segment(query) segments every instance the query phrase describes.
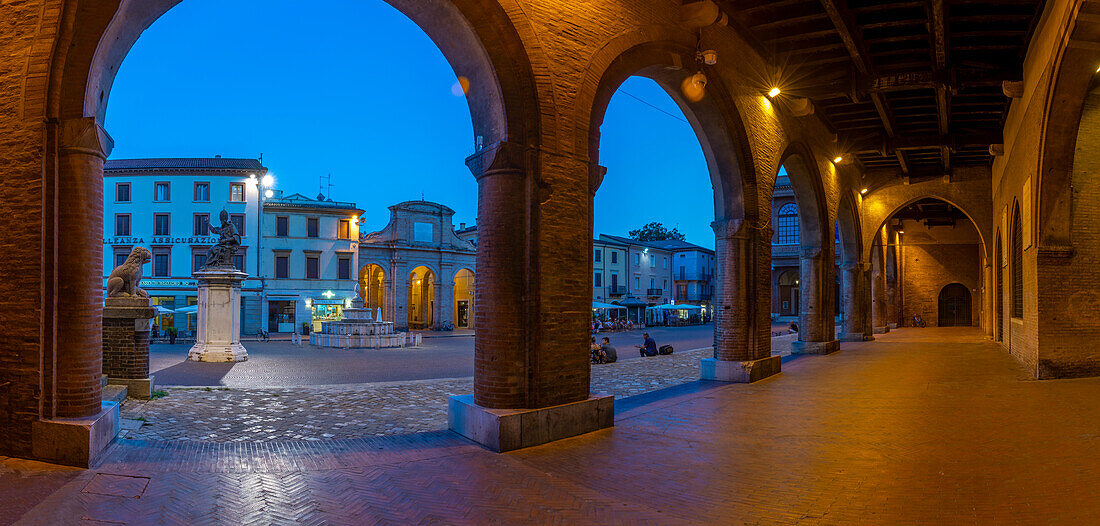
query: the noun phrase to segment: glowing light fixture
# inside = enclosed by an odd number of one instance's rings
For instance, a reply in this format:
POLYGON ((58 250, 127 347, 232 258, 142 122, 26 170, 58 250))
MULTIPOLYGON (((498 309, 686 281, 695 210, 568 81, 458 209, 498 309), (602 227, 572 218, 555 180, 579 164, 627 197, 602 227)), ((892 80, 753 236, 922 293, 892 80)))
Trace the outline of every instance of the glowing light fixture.
POLYGON ((272 198, 274 195, 274 191, 270 189, 267 189, 264 194, 266 198, 272 198))
POLYGON ((867 190, 865 187, 864 189, 859 191, 859 193, 864 194, 868 193, 867 192, 867 190))
POLYGON ((274 177, 270 174, 265 174, 262 179, 262 183, 265 188, 271 188, 274 184, 274 177))
POLYGON ((833 159, 833 163, 838 164, 842 162, 843 161, 843 157, 838 155, 838 156, 833 159))
POLYGON ((781 93, 781 90, 777 87, 773 87, 768 91, 767 95, 772 98, 776 97, 777 96, 781 93))
POLYGON ((328 290, 321 294, 324 296, 329 299, 331 299, 334 295, 334 293, 330 290, 328 290))

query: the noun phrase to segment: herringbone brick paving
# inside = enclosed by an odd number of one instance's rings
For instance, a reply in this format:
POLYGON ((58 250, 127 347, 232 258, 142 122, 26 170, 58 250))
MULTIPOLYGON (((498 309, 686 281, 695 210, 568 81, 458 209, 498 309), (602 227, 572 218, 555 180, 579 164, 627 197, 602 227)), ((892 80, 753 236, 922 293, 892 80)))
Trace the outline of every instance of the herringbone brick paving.
POLYGON ((624 401, 615 428, 505 455, 493 454, 449 432, 311 442, 219 443, 118 441, 97 470, 75 470, 16 460, 0 460, 0 489, 18 496, 32 492, 5 482, 15 478, 41 485, 51 481, 60 489, 33 494, 34 501, 0 518, 3 523, 23 513, 22 524, 305 524, 1092 524, 1100 522, 1100 430, 1100 379, 1032 381, 1014 361, 974 331, 962 329, 911 329, 889 333, 875 342, 846 344, 841 354, 798 358, 785 364, 783 374, 752 385, 699 384, 624 401), (82 492, 97 474, 115 474, 120 494, 142 485, 119 477, 149 477, 148 485, 137 499, 102 494, 111 490, 103 481, 93 486, 99 493, 82 492))

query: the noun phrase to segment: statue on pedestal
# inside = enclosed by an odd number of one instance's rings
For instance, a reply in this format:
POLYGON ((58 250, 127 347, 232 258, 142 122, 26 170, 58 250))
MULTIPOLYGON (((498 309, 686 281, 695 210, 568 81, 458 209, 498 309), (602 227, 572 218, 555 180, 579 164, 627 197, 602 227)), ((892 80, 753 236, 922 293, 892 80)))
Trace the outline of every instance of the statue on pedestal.
POLYGON ((234 268, 233 260, 241 243, 241 236, 236 227, 229 219, 227 211, 223 209, 218 216, 222 224, 217 227, 210 224, 209 230, 218 235, 220 239, 208 251, 206 261, 201 269, 226 268, 234 268))

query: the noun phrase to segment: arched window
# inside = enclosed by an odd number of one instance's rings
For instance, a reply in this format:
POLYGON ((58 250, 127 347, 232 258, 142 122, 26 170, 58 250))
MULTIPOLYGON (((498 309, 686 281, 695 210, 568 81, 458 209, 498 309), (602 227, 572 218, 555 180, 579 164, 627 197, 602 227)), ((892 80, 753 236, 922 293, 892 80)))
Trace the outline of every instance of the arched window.
POLYGON ((1019 208, 1017 204, 1013 211, 1011 261, 1012 285, 1012 307, 1011 312, 1013 318, 1023 318, 1023 273, 1022 262, 1023 242, 1022 227, 1020 217, 1019 208))
POLYGON ((777 244, 784 245, 795 245, 799 244, 799 229, 798 210, 795 203, 787 203, 781 207, 778 214, 777 231, 777 244))

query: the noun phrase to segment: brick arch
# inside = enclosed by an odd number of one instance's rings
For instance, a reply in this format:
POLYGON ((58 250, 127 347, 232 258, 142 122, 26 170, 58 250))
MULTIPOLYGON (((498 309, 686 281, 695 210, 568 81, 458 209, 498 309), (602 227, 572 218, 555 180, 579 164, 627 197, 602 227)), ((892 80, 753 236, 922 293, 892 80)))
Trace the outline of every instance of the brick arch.
POLYGON ((774 169, 777 174, 780 166, 785 167, 798 206, 799 216, 800 241, 803 247, 832 247, 833 232, 830 228, 829 207, 817 158, 810 147, 804 141, 789 142, 781 155, 779 165, 774 169))
POLYGON ((977 231, 981 245, 980 255, 988 258, 988 239, 990 238, 989 223, 977 221, 972 211, 961 205, 956 201, 948 197, 934 193, 926 193, 909 199, 891 208, 887 208, 888 212, 881 216, 877 215, 865 218, 863 235, 865 254, 865 259, 869 261, 871 244, 875 241, 877 234, 891 217, 900 210, 922 199, 936 199, 947 203, 957 208, 965 214, 977 231))
POLYGON ((1037 199, 1033 221, 1036 220, 1039 246, 1067 247, 1072 245, 1072 175, 1075 152, 1078 146, 1078 131, 1088 92, 1095 87, 1096 68, 1100 61, 1100 25, 1093 23, 1086 17, 1079 19, 1080 13, 1100 11, 1100 1, 1077 0, 1066 17, 1068 23, 1058 36, 1059 43, 1051 61, 1052 71, 1039 88, 1045 90, 1043 118, 1040 128, 1040 148, 1037 172, 1037 196, 1021 196, 1026 199, 1037 199))
MULTIPOLYGON (((578 97, 576 123, 588 122, 588 134, 578 133, 576 147, 579 157, 587 158, 593 166, 599 162, 600 130, 610 100, 621 84, 630 76, 643 76, 657 82, 676 103, 694 130, 706 159, 714 191, 715 219, 757 218, 756 191, 748 191, 754 177, 752 155, 743 121, 730 93, 716 70, 704 66, 703 71, 707 76, 706 96, 699 102, 689 102, 680 91, 681 82, 693 72, 695 58, 694 39, 687 33, 678 34, 663 26, 654 26, 615 39, 598 52, 584 75, 585 85, 578 97), (674 40, 644 41, 652 37, 681 37, 674 40)), ((602 181, 602 174, 590 181, 593 193, 602 181)))
MULTIPOLYGON (((425 2, 418 0, 383 0, 413 21, 434 41, 458 75, 469 79, 470 87, 466 97, 470 107, 474 136, 482 136, 484 145, 506 140, 528 145, 540 143, 540 115, 536 85, 524 43, 508 15, 497 2, 486 0, 454 0, 450 2, 425 2)), ((181 0, 106 0, 91 6, 69 0, 58 48, 67 50, 54 59, 48 116, 62 119, 92 117, 102 124, 115 74, 131 48, 143 31, 181 0)))

